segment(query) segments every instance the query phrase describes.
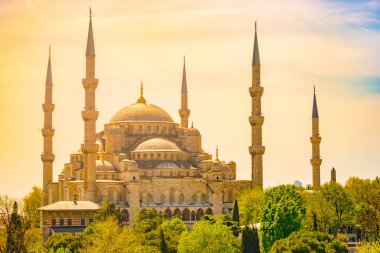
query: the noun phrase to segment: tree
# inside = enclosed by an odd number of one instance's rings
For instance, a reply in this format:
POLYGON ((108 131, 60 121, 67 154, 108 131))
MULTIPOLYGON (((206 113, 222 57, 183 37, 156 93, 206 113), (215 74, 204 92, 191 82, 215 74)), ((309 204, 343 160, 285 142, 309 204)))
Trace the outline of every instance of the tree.
POLYGON ((82 246, 82 244, 81 237, 70 233, 56 233, 51 236, 47 241, 45 246, 48 252, 55 252, 59 251, 66 252, 78 252, 78 251, 82 246))
POLYGON ((260 231, 265 252, 268 252, 273 244, 278 240, 289 236, 292 232, 300 230, 302 226, 302 221, 305 215, 306 210, 301 195, 295 189, 295 187, 291 185, 281 185, 271 189, 265 193, 260 203, 260 212, 261 224, 260 231))
POLYGON ((379 214, 375 208, 371 205, 363 202, 358 205, 357 206, 355 223, 357 227, 361 229, 363 237, 367 237, 367 233, 377 235, 376 231, 377 232, 379 224, 379 214))
POLYGON ((303 198, 306 208, 306 213, 305 217, 303 221, 303 228, 310 231, 328 232, 328 231, 333 225, 333 220, 335 216, 335 212, 333 207, 322 195, 320 191, 315 192, 311 192, 303 191, 301 194, 303 198))
POLYGON ((338 183, 334 182, 324 184, 321 188, 321 193, 324 198, 333 206, 335 212, 335 216, 333 220, 334 224, 333 228, 335 233, 339 230, 345 225, 349 225, 353 223, 353 219, 354 215, 353 213, 354 207, 353 202, 346 190, 338 183))
POLYGON ((202 253, 204 252, 221 253, 240 252, 240 243, 239 239, 234 237, 232 231, 219 220, 212 224, 208 221, 204 220, 194 224, 193 230, 190 232, 185 232, 182 234, 178 248, 178 253, 202 253))
POLYGON ((236 198, 235 200, 233 210, 232 220, 236 222, 237 222, 238 226, 240 222, 239 213, 238 202, 236 198))
POLYGON ((127 228, 119 226, 119 221, 112 217, 108 217, 107 220, 99 222, 99 221, 90 226, 86 228, 83 234, 82 242, 82 248, 79 252, 88 253, 101 253, 105 252, 110 253, 121 253, 144 252, 160 252, 155 248, 149 247, 145 247, 140 243, 140 239, 137 235, 133 234, 131 230, 127 228))
POLYGON ((161 243, 160 247, 161 249, 161 253, 167 253, 169 252, 168 249, 165 239, 165 237, 164 233, 162 229, 160 229, 160 235, 161 243))
POLYGON ((304 230, 292 233, 289 237, 276 241, 272 247, 270 253, 310 253, 318 252, 321 253, 348 253, 349 251, 347 247, 346 243, 333 238, 326 233, 308 231, 304 230))
POLYGON ((119 225, 122 226, 123 224, 122 219, 123 221, 123 216, 120 210, 114 203, 110 203, 106 201, 104 201, 103 200, 102 205, 98 210, 95 215, 95 219, 98 221, 106 221, 109 217, 113 217, 117 220, 119 225))
POLYGON ((36 228, 40 227, 40 211, 37 209, 42 206, 43 190, 37 186, 33 186, 31 192, 26 196, 23 199, 24 206, 23 209, 26 221, 31 227, 35 227, 36 228))
MULTIPOLYGON (((176 218, 168 219, 164 220, 160 227, 160 230, 162 230, 164 235, 165 235, 165 244, 166 242, 168 252, 177 252, 177 249, 179 242, 182 233, 189 230, 187 227, 179 218, 175 217, 176 218)), ((162 238, 161 241, 162 243, 162 238)))
POLYGON ((25 242, 25 245, 27 249, 27 252, 33 253, 37 253, 44 252, 46 251, 44 247, 43 246, 43 237, 40 228, 32 228, 27 230, 26 230, 24 238, 25 242))
POLYGON ((152 246, 160 250, 160 233, 159 229, 165 218, 160 217, 154 210, 150 209, 145 209, 138 214, 137 219, 133 226, 133 233, 138 235, 143 246, 152 246))
POLYGON ((7 234, 6 247, 5 252, 14 252, 21 253, 26 252, 26 250, 24 238, 25 232, 26 231, 24 222, 23 222, 22 218, 18 213, 18 206, 17 202, 14 202, 13 208, 9 223, 6 227, 7 234))
POLYGON ((260 214, 259 204, 264 194, 263 190, 259 188, 255 188, 253 189, 249 189, 245 190, 240 194, 238 198, 239 206, 239 212, 240 224, 245 225, 253 224, 259 222, 259 218, 260 214))
POLYGON ((253 227, 251 228, 247 226, 243 229, 242 238, 242 253, 260 253, 260 244, 257 230, 253 227))
POLYGON ((379 253, 380 251, 380 241, 376 241, 367 243, 366 242, 361 245, 356 249, 355 249, 357 253, 379 253))

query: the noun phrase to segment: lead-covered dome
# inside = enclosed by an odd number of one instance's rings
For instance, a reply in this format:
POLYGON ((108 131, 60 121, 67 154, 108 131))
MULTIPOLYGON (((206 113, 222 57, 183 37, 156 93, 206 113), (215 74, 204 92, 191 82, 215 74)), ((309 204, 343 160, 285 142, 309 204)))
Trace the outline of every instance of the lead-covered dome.
POLYGON ((115 114, 109 122, 139 122, 143 121, 150 122, 174 122, 170 115, 165 111, 161 108, 157 106, 152 104, 142 103, 136 103, 125 107, 115 114))
POLYGON ((138 145, 134 151, 177 151, 181 151, 176 144, 168 140, 159 138, 153 138, 148 140, 147 140, 138 145))

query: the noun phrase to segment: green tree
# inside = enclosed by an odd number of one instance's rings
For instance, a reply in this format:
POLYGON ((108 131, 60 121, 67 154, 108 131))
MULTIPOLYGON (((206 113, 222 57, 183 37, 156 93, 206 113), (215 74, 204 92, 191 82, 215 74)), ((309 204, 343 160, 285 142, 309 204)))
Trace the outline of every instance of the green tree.
POLYGON ((238 202, 236 198, 235 200, 233 210, 232 220, 236 222, 237 222, 238 226, 240 222, 239 214, 239 211, 238 202))
POLYGON ((40 228, 30 228, 32 229, 28 229, 25 233, 24 240, 25 238, 25 245, 27 249, 27 252, 34 253, 41 253, 46 251, 44 247, 43 246, 43 237, 40 228))
POLYGON ((263 190, 259 188, 255 188, 253 189, 249 189, 245 190, 240 194, 238 198, 239 206, 239 212, 240 224, 245 225, 253 224, 259 222, 260 213, 259 204, 264 194, 263 190))
POLYGON ((106 221, 97 222, 92 225, 87 227, 84 232, 82 240, 83 244, 82 248, 79 252, 88 253, 101 253, 105 252, 110 253, 114 253, 147 252, 160 252, 154 248, 150 247, 145 247, 141 245, 140 240, 137 235, 133 234, 130 229, 123 227, 119 227, 119 221, 110 216, 106 221))
POLYGON ((23 198, 23 206, 24 216, 26 220, 26 221, 31 227, 38 228, 40 227, 40 211, 37 209, 42 206, 43 190, 37 186, 33 186, 31 191, 28 195, 23 198))
POLYGON ((302 221, 305 215, 306 210, 301 195, 296 191, 294 186, 290 185, 281 185, 271 189, 265 193, 260 203, 260 212, 261 224, 260 231, 262 239, 264 251, 268 252, 273 244, 278 240, 289 236, 292 232, 300 230, 302 226, 302 221))
POLYGON ((25 224, 22 218, 18 213, 18 206, 17 202, 14 202, 13 208, 9 223, 6 226, 7 235, 6 246, 5 252, 14 253, 22 253, 27 252, 26 250, 24 238, 25 233, 26 229, 25 228, 25 224))
POLYGON ((141 241, 142 245, 146 246, 150 246, 154 247, 158 249, 160 248, 160 233, 159 229, 165 218, 160 217, 154 210, 149 209, 145 209, 145 210, 139 213, 135 222, 132 229, 134 234, 137 234, 141 241))
POLYGON ((167 253, 169 252, 166 242, 164 233, 162 229, 160 229, 160 233, 161 245, 160 244, 161 253, 167 253))
POLYGON ((307 231, 303 230, 301 231, 295 232, 286 238, 276 241, 272 247, 269 253, 312 253, 316 252, 321 253, 349 253, 346 243, 333 238, 326 233, 307 231))
POLYGON ((303 228, 310 231, 328 232, 329 229, 333 227, 333 220, 335 216, 335 212, 333 207, 322 195, 320 191, 314 192, 303 191, 301 194, 304 200, 305 205, 306 209, 306 213, 305 217, 303 221, 303 228))
POLYGON ((109 217, 114 217, 118 222, 120 226, 124 225, 122 223, 123 216, 120 210, 114 203, 110 203, 106 201, 102 201, 102 206, 100 207, 95 215, 96 222, 97 221, 104 221, 108 220, 109 217))
POLYGON ((333 206, 335 215, 334 216, 332 229, 333 229, 335 233, 343 227, 343 226, 352 224, 354 215, 353 210, 354 212, 354 205, 352 200, 346 190, 339 183, 332 182, 324 184, 321 188, 321 193, 324 198, 333 206))
POLYGON ((255 228, 251 228, 247 226, 243 229, 242 238, 242 253, 260 253, 260 245, 258 233, 256 229, 255 228))
POLYGON ((81 237, 70 233, 56 233, 51 236, 47 241, 45 246, 48 252, 52 252, 53 253, 58 251, 65 252, 74 252, 72 253, 78 252, 78 251, 82 246, 82 244, 81 237))
POLYGON ((355 225, 362 230, 362 235, 367 236, 368 232, 370 237, 371 232, 375 237, 377 235, 377 231, 379 226, 379 214, 375 208, 371 205, 363 202, 358 205, 357 204, 356 215, 355 225))
POLYGON ((193 230, 190 232, 185 232, 182 234, 178 248, 178 253, 221 253, 240 252, 240 240, 237 238, 235 238, 231 230, 219 220, 213 223, 209 221, 204 220, 194 224, 193 230))
POLYGON ((380 251, 380 241, 375 241, 373 242, 363 243, 356 249, 355 249, 357 253, 379 253, 380 251))
POLYGON ((189 230, 187 227, 179 218, 175 217, 176 218, 168 219, 164 220, 160 227, 160 228, 163 232, 165 236, 165 242, 167 246, 168 252, 177 252, 177 249, 179 242, 182 233, 189 230))

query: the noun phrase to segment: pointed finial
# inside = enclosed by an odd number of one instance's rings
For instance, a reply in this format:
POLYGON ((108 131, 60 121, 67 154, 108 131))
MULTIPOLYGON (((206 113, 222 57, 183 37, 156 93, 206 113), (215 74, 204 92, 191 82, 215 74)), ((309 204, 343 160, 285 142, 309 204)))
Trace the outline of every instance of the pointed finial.
POLYGON ((137 103, 144 103, 145 105, 146 101, 145 98, 143 96, 143 81, 141 81, 140 88, 140 97, 137 101, 137 103))
POLYGON ((260 65, 259 49, 258 45, 257 30, 257 21, 255 21, 255 30, 254 41, 253 54, 252 65, 260 65))
POLYGON ((218 146, 216 146, 216 159, 218 162, 219 158, 219 153, 218 146))
POLYGON ((184 59, 183 60, 185 65, 186 61, 186 56, 184 54, 184 59))
POLYGON ((255 31, 257 31, 257 19, 255 22, 255 31))
POLYGON ((319 118, 317 104, 316 96, 315 91, 315 87, 314 85, 314 89, 313 102, 312 117, 313 118, 319 118))
POLYGON ((193 123, 192 121, 191 128, 194 128, 193 123))
POLYGON ((91 20, 92 18, 92 10, 90 5, 89 10, 89 14, 91 20))
POLYGON ((51 55, 51 47, 49 43, 49 58, 51 55))
POLYGON ((314 91, 314 95, 315 93, 315 85, 313 85, 314 91))

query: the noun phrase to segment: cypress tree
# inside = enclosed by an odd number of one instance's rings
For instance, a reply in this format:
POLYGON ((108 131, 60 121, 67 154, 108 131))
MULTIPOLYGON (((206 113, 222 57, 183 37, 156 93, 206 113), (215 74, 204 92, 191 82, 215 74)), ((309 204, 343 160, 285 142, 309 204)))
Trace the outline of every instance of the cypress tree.
POLYGON ((237 222, 238 226, 240 221, 239 215, 239 211, 237 199, 235 199, 235 201, 233 209, 233 221, 237 222))
POLYGON ((242 253, 260 253, 260 249, 258 233, 256 229, 254 228, 250 228, 246 226, 243 231, 242 238, 242 253))
POLYGON ((13 206, 13 210, 10 219, 9 224, 7 227, 7 232, 6 251, 4 252, 18 253, 22 253, 27 252, 26 249, 25 245, 24 238, 25 231, 23 222, 20 215, 18 213, 18 206, 16 201, 13 206))
POLYGON ((256 253, 260 253, 260 242, 258 234, 258 230, 253 227, 251 231, 252 231, 251 233, 252 237, 253 251, 251 252, 256 253))
POLYGON ((165 239, 164 233, 162 229, 160 229, 160 239, 161 243, 160 247, 161 249, 161 253, 168 253, 168 249, 165 239))

